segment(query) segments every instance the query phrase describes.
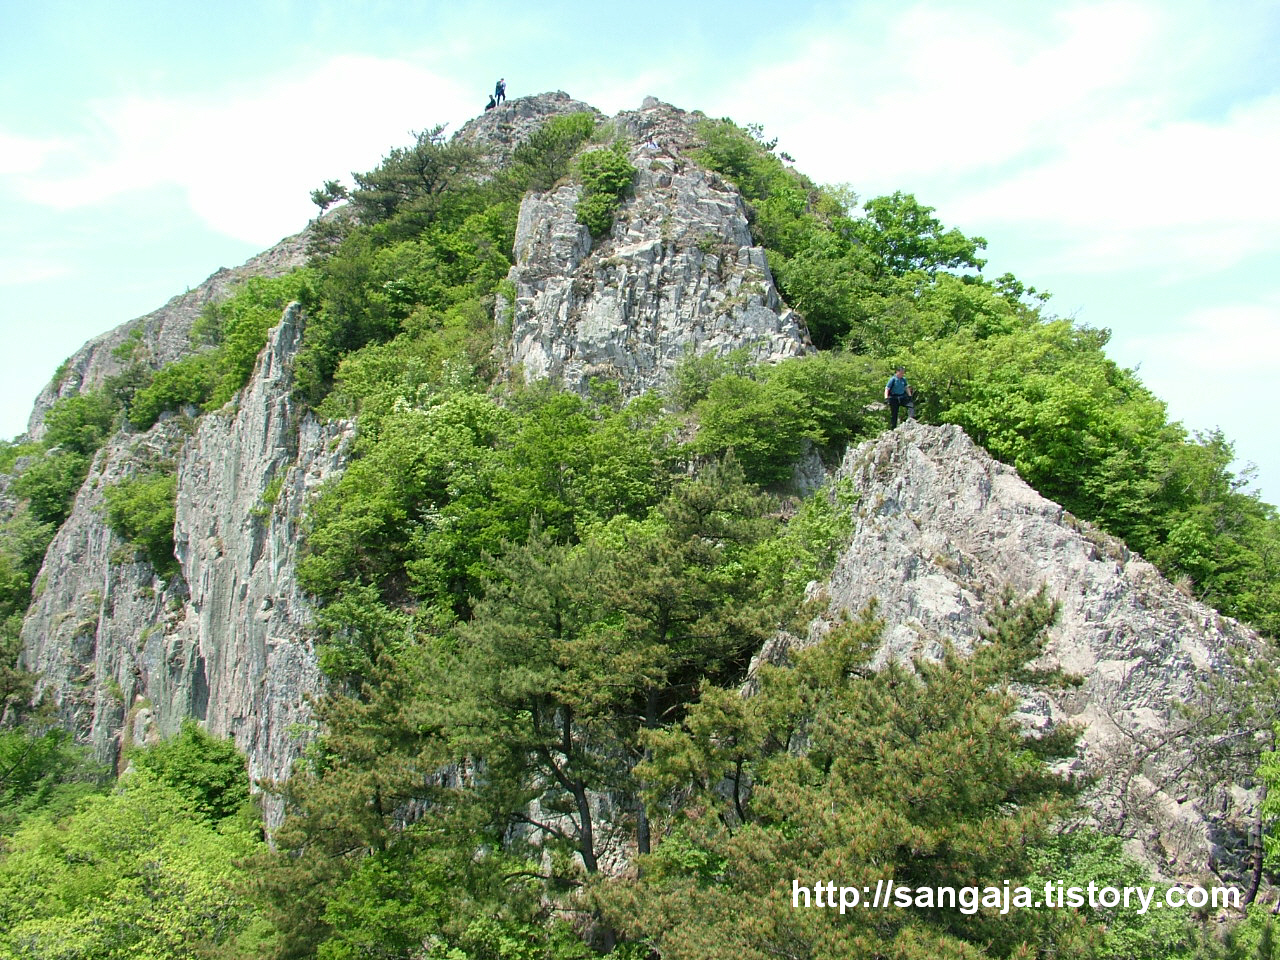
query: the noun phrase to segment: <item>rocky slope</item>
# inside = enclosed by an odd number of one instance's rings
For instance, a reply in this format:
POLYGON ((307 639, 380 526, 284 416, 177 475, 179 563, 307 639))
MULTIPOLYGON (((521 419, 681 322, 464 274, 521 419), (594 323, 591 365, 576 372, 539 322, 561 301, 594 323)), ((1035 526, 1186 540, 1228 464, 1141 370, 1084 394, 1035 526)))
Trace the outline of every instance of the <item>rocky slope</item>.
POLYGON ((196 717, 219 735, 234 735, 255 777, 282 778, 298 751, 299 729, 309 715, 306 697, 319 689, 319 677, 307 630, 311 609, 297 587, 293 571, 301 544, 299 525, 309 494, 343 466, 352 426, 342 421, 322 425, 298 411, 290 397, 292 357, 303 333, 300 312, 292 307, 271 335, 249 385, 233 405, 195 421, 170 417, 142 435, 119 434, 99 453, 69 517, 50 546, 23 629, 25 665, 37 672, 65 722, 104 759, 114 759, 123 744, 173 732, 185 717, 196 717), (158 469, 176 471, 177 491, 174 543, 181 573, 164 581, 103 523, 103 490, 127 476, 158 469))
MULTIPOLYGON (((272 334, 248 386, 225 410, 198 418, 170 417, 143 434, 119 433, 100 451, 69 517, 50 546, 23 629, 24 657, 67 724, 105 760, 117 759, 121 746, 171 732, 187 717, 196 717, 218 735, 234 735, 256 777, 282 778, 304 742, 308 699, 321 685, 308 629, 312 612, 294 577, 306 504, 315 487, 342 470, 354 427, 346 422, 319 424, 291 401, 291 364, 306 318, 292 309, 272 334), (105 488, 129 477, 158 469, 177 473, 177 506, 174 539, 180 574, 164 580, 103 524, 105 488)), ((761 358, 793 355, 809 349, 802 325, 780 302, 761 249, 752 246, 743 202, 734 190, 683 157, 694 142, 688 115, 655 102, 618 120, 635 138, 661 144, 656 152, 642 142, 632 153, 642 173, 611 238, 595 245, 574 218, 575 187, 524 198, 513 278, 517 291, 510 361, 531 376, 554 376, 578 388, 595 372, 621 378, 629 394, 659 384, 686 348, 724 352, 745 345, 761 358)), ((31 417, 31 437, 41 436, 44 415, 56 399, 99 385, 123 366, 115 348, 136 339, 148 362, 158 367, 195 349, 189 333, 205 304, 222 298, 240 277, 281 274, 305 259, 306 233, 287 240, 235 270, 221 270, 197 289, 84 345, 41 396, 31 417)), ((549 116, 592 109, 562 93, 517 100, 470 123, 457 135, 487 150, 499 164, 549 116)))
POLYGON ((880 658, 940 657, 943 637, 968 650, 978 640, 988 606, 1008 587, 1025 596, 1045 586, 1061 607, 1043 663, 1083 679, 1081 686, 1056 692, 1028 691, 1021 719, 1040 730, 1071 722, 1082 728, 1080 757, 1073 770, 1099 777, 1088 804, 1103 829, 1133 839, 1135 851, 1173 876, 1200 876, 1219 870, 1236 879, 1248 858, 1247 848, 1257 798, 1242 792, 1207 792, 1187 785, 1203 778, 1188 776, 1196 761, 1187 722, 1177 705, 1200 702, 1199 684, 1227 667, 1230 648, 1256 649, 1256 635, 1181 593, 1124 544, 1079 521, 1026 485, 1012 468, 996 462, 955 426, 929 426, 913 422, 849 451, 835 475, 859 496, 856 528, 827 585, 829 611, 802 641, 781 638, 764 656, 776 660, 790 643, 814 643, 842 612, 857 613, 873 600, 888 626, 880 658))
POLYGON ((235 269, 220 268, 198 286, 175 297, 159 309, 123 324, 89 341, 67 360, 57 375, 38 396, 28 422, 28 437, 38 441, 44 433, 44 416, 56 400, 101 386, 107 378, 123 371, 127 361, 117 354, 120 348, 136 338, 141 346, 140 357, 155 370, 192 352, 191 331, 207 304, 223 300, 236 283, 250 276, 278 277, 305 263, 309 230, 284 239, 235 269))
MULTIPOLYGON (((104 758, 115 758, 122 744, 173 730, 190 715, 218 734, 235 736, 257 777, 283 777, 303 743, 308 697, 320 684, 309 633, 312 612, 295 579, 303 516, 316 487, 343 470, 354 429, 348 422, 318 423, 290 400, 291 364, 307 318, 291 309, 272 333, 247 388, 223 410, 197 419, 171 416, 143 434, 119 433, 99 453, 71 514, 48 550, 23 631, 24 656, 69 725, 104 758), (174 539, 180 574, 163 580, 103 523, 103 490, 123 478, 155 469, 172 469, 178 482, 174 539)), ((874 597, 891 626, 883 656, 938 653, 940 635, 969 645, 978 637, 986 604, 1005 584, 1026 592, 1047 584, 1063 606, 1049 657, 1087 680, 1077 691, 1030 696, 1026 720, 1044 725, 1076 720, 1086 727, 1080 767, 1104 776, 1094 798, 1099 821, 1140 841, 1147 855, 1173 873, 1188 874, 1234 860, 1250 798, 1200 796, 1177 786, 1188 757, 1171 705, 1194 697, 1196 681, 1224 663, 1227 648, 1252 641, 1248 632, 1181 595, 1121 545, 1072 520, 952 429, 910 425, 850 452, 839 471, 861 494, 858 526, 827 588, 832 613, 860 609, 874 597)), ((495 324, 510 326, 505 361, 511 375, 554 378, 580 390, 593 375, 619 379, 629 395, 662 385, 684 353, 746 349, 759 361, 792 356, 811 350, 802 322, 781 302, 762 250, 752 243, 744 204, 736 190, 693 162, 696 116, 648 100, 614 122, 629 135, 637 180, 608 237, 594 242, 574 214, 579 189, 572 182, 523 199, 510 278, 515 300, 497 304, 495 324)), ((53 399, 99 384, 116 369, 112 349, 141 331, 141 346, 156 365, 193 350, 187 335, 201 308, 241 275, 283 272, 304 256, 301 236, 86 345, 35 405, 30 428, 36 437, 53 399)), ((521 100, 477 119, 458 134, 504 158, 548 116, 589 108, 561 93, 521 100)), ((783 654, 782 638, 765 655, 783 654)))

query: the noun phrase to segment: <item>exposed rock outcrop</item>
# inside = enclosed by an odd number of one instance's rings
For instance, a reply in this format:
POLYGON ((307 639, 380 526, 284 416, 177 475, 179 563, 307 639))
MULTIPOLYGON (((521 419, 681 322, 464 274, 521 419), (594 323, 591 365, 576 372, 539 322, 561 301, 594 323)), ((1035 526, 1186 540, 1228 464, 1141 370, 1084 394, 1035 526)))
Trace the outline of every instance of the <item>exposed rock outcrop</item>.
MULTIPOLYGON (((270 337, 248 385, 226 409, 197 419, 173 415, 143 434, 119 433, 100 451, 68 519, 50 546, 23 629, 24 658, 79 738, 113 759, 123 743, 173 731, 189 715, 217 734, 234 734, 256 777, 281 778, 296 757, 320 677, 310 639, 311 610, 295 579, 303 517, 316 487, 343 470, 354 429, 350 422, 319 423, 291 401, 291 364, 304 318, 292 307, 270 337), (112 483, 163 465, 177 473, 175 552, 182 573, 164 581, 103 523, 104 492, 112 483)), ((833 616, 875 600, 890 626, 882 656, 937 655, 940 635, 966 646, 976 642, 990 598, 1008 585, 1029 593, 1046 583, 1063 608, 1047 658, 1087 680, 1078 690, 1029 695, 1025 722, 1045 726, 1076 720, 1084 725, 1081 767, 1102 776, 1093 804, 1102 825, 1134 837, 1150 860, 1181 876, 1241 860, 1233 847, 1252 798, 1217 796, 1178 787, 1189 754, 1177 731, 1174 703, 1195 698, 1197 680, 1222 667, 1229 646, 1255 642, 1247 630, 1183 596, 1120 543, 1071 518, 973 445, 958 429, 911 424, 849 452, 840 470, 861 496, 858 526, 827 588, 833 616)), ((595 241, 576 217, 580 186, 570 181, 522 201, 510 277, 515 299, 498 301, 495 323, 510 325, 505 368, 527 379, 552 378, 581 391, 594 375, 618 381, 627 396, 662 386, 683 356, 746 349, 757 361, 796 356, 812 350, 803 322, 780 301, 763 249, 753 244, 744 202, 736 189, 694 162, 697 116, 648 100, 614 121, 629 139, 636 180, 608 235, 595 241)), ((191 352, 190 330, 204 306, 244 275, 277 275, 303 262, 306 236, 302 233, 234 271, 219 271, 197 289, 86 344, 36 403, 29 433, 37 439, 53 400, 100 385, 123 366, 115 350, 136 336, 149 364, 159 366, 191 352)), ((501 163, 550 116, 593 109, 560 93, 520 99, 472 121, 459 133, 501 163)), ((822 465, 811 452, 795 483, 812 488, 822 465)), ((0 510, 12 500, 0 476, 0 510)), ((764 657, 785 655, 782 639, 764 657)))
POLYGON ((753 245, 744 204, 738 191, 692 161, 688 152, 700 144, 687 113, 651 100, 644 110, 620 114, 616 122, 635 139, 628 158, 636 168, 634 195, 623 204, 609 236, 593 244, 589 230, 576 220, 580 185, 567 182, 548 193, 526 196, 521 208, 515 244, 515 264, 508 277, 515 287, 515 303, 499 303, 499 322, 510 322, 508 365, 529 380, 552 378, 578 391, 594 376, 620 381, 629 395, 665 384, 676 364, 689 352, 721 354, 746 347, 755 361, 772 361, 812 351, 802 320, 781 302, 763 248, 753 245))
POLYGON ((505 166, 516 148, 528 140, 546 121, 554 116, 585 112, 598 118, 602 115, 594 107, 572 98, 562 91, 514 99, 471 120, 458 131, 456 137, 460 142, 472 144, 482 149, 493 166, 505 166))
POLYGON ((100 387, 106 379, 123 371, 129 361, 116 353, 131 340, 137 338, 145 364, 156 369, 192 353, 191 330, 206 306, 226 298, 233 284, 253 276, 278 277, 306 262, 309 229, 285 239, 235 269, 221 268, 195 288, 173 298, 161 308, 123 324, 89 341, 67 360, 54 379, 40 392, 28 422, 28 436, 35 441, 43 436, 45 415, 56 400, 100 387))
MULTIPOLYGON (((1193 785, 1203 778, 1188 775, 1192 745, 1175 705, 1199 700, 1197 685, 1226 666, 1230 647, 1256 648, 1256 635, 1181 593, 1121 542, 1076 519, 1032 490, 1011 467, 996 462, 955 426, 934 427, 913 422, 849 451, 835 477, 849 480, 860 499, 855 530, 827 585, 832 613, 857 612, 874 599, 888 626, 880 658, 939 657, 942 637, 950 638, 964 651, 977 642, 988 605, 1008 586, 1025 595, 1045 586, 1061 607, 1044 660, 1084 679, 1078 689, 1031 693, 1023 708, 1023 721, 1043 729, 1069 721, 1083 726, 1079 769, 1101 777, 1088 802, 1103 828, 1134 839, 1147 860, 1180 877, 1241 868, 1253 798, 1239 790, 1234 796, 1211 794, 1193 785)), ((807 642, 822 635, 831 620, 818 621, 807 642)))
POLYGON ((341 421, 322 425, 298 412, 290 397, 292 357, 303 331, 296 304, 271 334, 248 387, 225 409, 194 422, 180 416, 166 419, 143 435, 118 434, 100 453, 70 515, 47 552, 35 600, 23 626, 24 664, 41 675, 41 686, 56 703, 65 722, 104 759, 114 760, 121 746, 140 735, 131 720, 145 709, 150 734, 169 734, 188 716, 200 719, 217 735, 233 735, 249 758, 253 777, 283 778, 301 746, 298 728, 310 716, 306 698, 321 686, 307 631, 311 611, 296 582, 294 570, 302 539, 298 528, 309 494, 344 465, 351 424, 341 421), (177 471, 175 550, 182 572, 166 583, 103 523, 103 493, 113 482, 158 466, 177 471))

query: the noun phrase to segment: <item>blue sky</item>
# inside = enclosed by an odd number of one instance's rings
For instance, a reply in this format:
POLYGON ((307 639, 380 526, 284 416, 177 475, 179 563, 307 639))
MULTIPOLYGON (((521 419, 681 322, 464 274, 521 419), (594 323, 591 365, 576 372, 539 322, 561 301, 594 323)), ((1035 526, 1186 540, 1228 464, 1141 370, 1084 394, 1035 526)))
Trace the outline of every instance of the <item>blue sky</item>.
POLYGON ((1280 377, 1280 4, 1151 0, 1092 2, 650 3, 613 8, 583 3, 261 2, 51 2, 0 6, 0 436, 21 433, 32 399, 60 362, 89 337, 145 312, 302 227, 314 211, 307 194, 324 180, 368 169, 415 130, 446 122, 452 131, 480 111, 496 77, 505 76, 511 97, 559 88, 612 114, 652 94, 687 109, 763 124, 804 171, 823 183, 848 183, 864 198, 903 189, 936 208, 945 223, 988 238, 989 275, 1008 271, 1053 294, 1052 311, 1113 332, 1110 354, 1140 375, 1190 429, 1223 428, 1269 501, 1280 501, 1280 453, 1270 388, 1280 377))

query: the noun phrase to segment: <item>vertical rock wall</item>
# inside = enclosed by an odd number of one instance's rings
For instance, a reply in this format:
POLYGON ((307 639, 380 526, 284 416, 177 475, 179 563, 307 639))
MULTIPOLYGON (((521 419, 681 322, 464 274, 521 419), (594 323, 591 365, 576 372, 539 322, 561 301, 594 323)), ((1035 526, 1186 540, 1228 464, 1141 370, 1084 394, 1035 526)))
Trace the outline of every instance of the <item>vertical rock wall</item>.
POLYGON ((69 517, 50 546, 23 632, 25 666, 41 674, 41 687, 56 702, 65 721, 105 759, 114 759, 127 742, 174 731, 187 716, 199 719, 216 735, 232 735, 248 756, 253 777, 283 778, 301 746, 309 713, 307 697, 321 688, 308 630, 311 610, 296 584, 295 568, 301 543, 299 526, 309 495, 343 465, 353 427, 344 421, 323 425, 299 413, 290 397, 292 357, 300 342, 303 318, 294 304, 271 334, 248 386, 228 408, 193 421, 173 416, 142 435, 117 435, 99 455, 69 517), (165 463, 177 472, 175 551, 182 574, 165 581, 103 522, 103 491, 113 482, 165 463))
POLYGON ((508 276, 515 288, 515 303, 499 303, 499 322, 510 322, 508 366, 530 380, 550 378, 581 391, 592 376, 620 381, 631 396, 663 385, 686 352, 721 354, 744 347, 756 361, 772 361, 813 351, 802 319, 781 302, 763 249, 753 244, 745 207, 738 191, 695 164, 688 154, 699 143, 684 112, 653 101, 645 110, 621 115, 616 122, 635 139, 628 158, 636 168, 634 194, 622 205, 609 236, 593 242, 588 229, 576 220, 581 186, 568 182, 548 193, 529 195, 522 204, 515 242, 515 264, 508 276))

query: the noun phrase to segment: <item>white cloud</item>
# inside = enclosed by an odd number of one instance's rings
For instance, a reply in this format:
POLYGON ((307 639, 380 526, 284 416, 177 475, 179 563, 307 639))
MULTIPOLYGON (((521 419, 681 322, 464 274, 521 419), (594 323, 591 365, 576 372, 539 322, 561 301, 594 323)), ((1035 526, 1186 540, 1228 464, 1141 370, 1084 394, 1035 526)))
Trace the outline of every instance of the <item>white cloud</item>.
POLYGON ((0 131, 0 176, 4 176, 29 174, 40 169, 50 155, 63 148, 64 142, 54 139, 44 140, 13 135, 0 131))
POLYGON ((1085 272, 1157 267, 1177 271, 1229 265, 1259 253, 1277 252, 1280 186, 1272 168, 1280 150, 1280 94, 1265 92, 1216 117, 1204 106, 1237 78, 1240 52, 1256 41, 1245 18, 1215 17, 1201 4, 1137 2, 1032 7, 1019 5, 1019 17, 993 5, 946 5, 928 2, 902 9, 866 8, 801 35, 793 56, 758 68, 742 85, 752 99, 734 107, 737 115, 763 121, 806 171, 823 182, 849 181, 865 196, 906 188, 943 211, 948 220, 975 234, 1002 224, 1041 230, 1054 247, 1048 255, 1065 267, 1085 272))
POLYGON ((307 193, 326 179, 340 178, 350 183, 349 172, 374 167, 389 146, 410 142, 409 124, 425 129, 443 118, 474 113, 476 96, 454 81, 403 61, 342 57, 327 61, 304 76, 278 77, 252 87, 221 90, 215 98, 125 98, 97 104, 95 130, 83 133, 73 147, 45 157, 45 164, 22 181, 27 199, 60 209, 88 206, 137 190, 176 187, 183 192, 194 212, 216 230, 238 239, 265 245, 302 226, 315 212, 307 193))

